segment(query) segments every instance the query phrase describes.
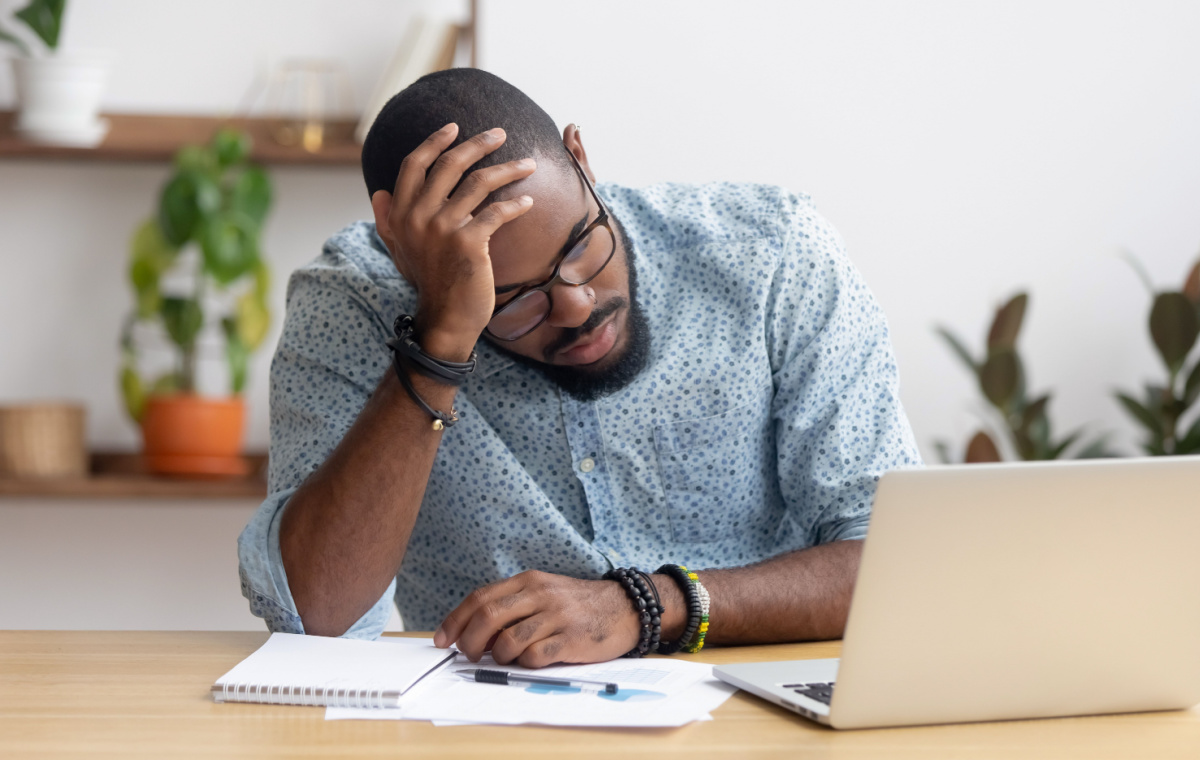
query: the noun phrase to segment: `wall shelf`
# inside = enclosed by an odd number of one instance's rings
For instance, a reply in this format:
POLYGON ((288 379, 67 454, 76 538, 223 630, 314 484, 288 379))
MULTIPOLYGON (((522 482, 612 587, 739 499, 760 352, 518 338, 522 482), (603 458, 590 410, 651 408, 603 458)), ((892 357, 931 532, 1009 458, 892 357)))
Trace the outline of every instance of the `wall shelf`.
POLYGON ((190 480, 152 475, 146 471, 141 455, 121 452, 98 452, 91 455, 91 473, 86 478, 54 479, 23 479, 0 476, 0 499, 16 497, 48 497, 74 499, 168 499, 219 500, 230 499, 263 500, 267 493, 265 475, 267 455, 262 453, 245 455, 251 466, 251 473, 248 477, 214 480, 190 480))
POLYGON ((267 165, 360 166, 361 147, 353 138, 354 121, 332 121, 325 124, 324 145, 319 152, 309 153, 300 146, 282 146, 271 136, 278 122, 270 119, 138 114, 104 114, 112 126, 104 141, 96 148, 75 148, 31 143, 14 132, 15 114, 11 111, 0 111, 0 159, 44 159, 105 162, 163 162, 171 160, 177 150, 185 144, 206 142, 219 127, 228 125, 245 130, 253 139, 252 160, 267 165))

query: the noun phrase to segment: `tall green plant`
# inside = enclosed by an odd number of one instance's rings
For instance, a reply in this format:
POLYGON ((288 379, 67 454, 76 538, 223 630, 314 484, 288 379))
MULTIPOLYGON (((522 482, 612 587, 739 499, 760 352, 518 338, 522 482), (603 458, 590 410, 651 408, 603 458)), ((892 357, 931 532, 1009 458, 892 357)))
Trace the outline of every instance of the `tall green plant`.
MULTIPOLYGON (((15 12, 14 16, 35 34, 51 53, 57 49, 61 32, 66 0, 31 0, 25 7, 15 12)), ((0 42, 6 42, 17 48, 20 53, 28 57, 32 55, 30 48, 20 37, 0 26, 0 42)))
MULTIPOLYGON (((952 351, 975 376, 981 393, 1000 418, 1002 431, 1017 456, 1023 460, 1052 460, 1061 458, 1080 438, 1083 431, 1077 430, 1060 440, 1054 439, 1047 410, 1052 394, 1046 393, 1031 399, 1027 394, 1024 366, 1016 346, 1028 304, 1028 295, 1022 292, 1017 294, 997 310, 986 339, 986 353, 978 360, 959 338, 946 327, 937 327, 936 331, 946 342, 952 351)), ((967 445, 964 457, 965 462, 994 462, 1002 460, 1001 451, 994 438, 985 430, 978 430, 967 445)), ((1101 437, 1085 445, 1074 454, 1077 459, 1108 456, 1105 439, 1101 437)), ((943 462, 952 462, 949 445, 942 440, 935 443, 943 462)))
POLYGON ((1196 263, 1188 273, 1182 290, 1155 292, 1149 278, 1136 262, 1131 260, 1153 297, 1149 318, 1149 331, 1156 349, 1166 368, 1166 378, 1163 384, 1145 383, 1142 402, 1124 392, 1116 392, 1116 397, 1123 407, 1147 432, 1142 448, 1150 455, 1175 455, 1200 453, 1200 418, 1184 431, 1181 424, 1183 418, 1200 396, 1200 360, 1188 367, 1187 360, 1200 335, 1200 262, 1196 263))
POLYGON ((237 130, 225 129, 218 132, 207 146, 187 146, 176 155, 173 173, 161 191, 156 214, 137 227, 131 243, 129 278, 136 296, 136 309, 127 321, 121 339, 123 358, 120 383, 128 413, 139 422, 148 394, 195 391, 196 340, 208 319, 219 320, 223 332, 233 395, 241 394, 245 386, 248 357, 264 340, 271 319, 267 304, 270 271, 260 255, 259 235, 271 202, 271 184, 264 170, 249 162, 250 138, 237 130), (175 368, 147 384, 137 371, 137 349, 132 329, 139 321, 160 324, 176 349, 175 368), (190 292, 165 294, 161 288, 162 277, 182 264, 180 253, 190 245, 198 250, 190 292), (226 314, 205 315, 206 294, 212 289, 226 293, 234 305, 226 314))

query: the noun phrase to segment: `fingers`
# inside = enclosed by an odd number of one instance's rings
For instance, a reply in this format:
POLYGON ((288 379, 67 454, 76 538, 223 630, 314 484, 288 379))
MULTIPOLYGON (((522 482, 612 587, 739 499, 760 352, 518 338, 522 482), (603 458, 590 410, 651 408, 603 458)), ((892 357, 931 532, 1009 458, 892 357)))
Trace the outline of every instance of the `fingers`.
POLYGON ((474 136, 437 157, 429 171, 422 194, 417 203, 444 203, 467 169, 484 156, 498 149, 505 141, 506 135, 503 129, 495 128, 474 136))
POLYGON ((513 220, 529 211, 533 205, 533 199, 527 195, 523 195, 516 198, 494 202, 483 209, 465 228, 465 233, 487 239, 502 225, 513 220))
POLYGON ((539 600, 533 595, 519 591, 513 594, 492 598, 478 607, 454 644, 472 661, 478 661, 486 651, 498 634, 502 637, 505 630, 537 612, 539 600))
POLYGON ((507 599, 520 591, 524 585, 520 575, 478 588, 466 597, 443 621, 434 635, 434 645, 444 648, 458 642, 467 626, 473 618, 482 608, 498 599, 507 599))
POLYGON ((446 206, 443 212, 455 218, 466 218, 483 202, 488 195, 499 188, 530 176, 536 169, 536 161, 530 157, 473 171, 464 179, 446 206))
POLYGON ((544 639, 551 637, 558 632, 552 616, 544 613, 538 613, 517 622, 499 633, 491 648, 492 656, 498 664, 504 665, 518 659, 528 648, 544 639))
POLYGON ((568 644, 568 638, 562 634, 556 634, 536 642, 525 648, 517 659, 518 664, 527 668, 541 668, 563 661, 563 653, 568 644))
POLYGON ((430 167, 453 142, 458 133, 458 125, 450 123, 431 135, 419 146, 402 160, 393 194, 394 206, 400 209, 408 209, 417 198, 426 182, 426 174, 430 167))

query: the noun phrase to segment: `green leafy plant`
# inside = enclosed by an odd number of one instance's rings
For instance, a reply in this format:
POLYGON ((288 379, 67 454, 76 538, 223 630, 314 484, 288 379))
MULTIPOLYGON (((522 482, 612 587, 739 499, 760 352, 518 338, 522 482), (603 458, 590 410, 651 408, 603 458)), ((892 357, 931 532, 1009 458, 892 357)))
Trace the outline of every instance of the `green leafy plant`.
POLYGON ((264 340, 271 320, 268 308, 269 269, 260 256, 259 236, 271 202, 271 184, 264 170, 249 162, 250 138, 239 130, 223 129, 205 146, 185 146, 175 157, 173 173, 161 190, 157 213, 139 226, 132 237, 128 275, 136 297, 136 307, 121 333, 123 361, 119 380, 127 410, 133 419, 139 422, 147 395, 195 391, 196 341, 207 319, 220 320, 234 396, 244 391, 249 356, 264 340), (134 326, 140 322, 160 324, 177 352, 174 369, 146 384, 138 372, 134 326), (162 278, 186 265, 192 266, 189 291, 163 293, 162 278), (228 306, 221 314, 205 315, 207 295, 219 296, 228 306), (195 258, 180 256, 190 245, 199 252, 195 258))
MULTIPOLYGON (((1024 366, 1016 346, 1028 304, 1028 295, 1022 292, 1017 294, 997 310, 987 336, 985 356, 978 360, 959 338, 946 328, 940 326, 935 330, 976 378, 984 398, 997 413, 1001 423, 1000 427, 1012 450, 1021 460, 1052 460, 1061 458, 1081 438, 1083 431, 1078 430, 1059 440, 1054 439, 1047 410, 1052 394, 1046 393, 1030 399, 1027 394, 1024 366)), ((1000 462, 1003 457, 994 437, 984 430, 978 430, 965 448, 964 462, 1000 462)), ((1075 458, 1091 458, 1108 456, 1105 438, 1101 437, 1077 449, 1075 458)), ((949 445, 939 440, 935 445, 943 462, 952 462, 949 445)))
POLYGON ((1194 421, 1186 431, 1181 431, 1183 418, 1200 395, 1200 361, 1194 362, 1189 370, 1187 361, 1200 333, 1200 261, 1193 266, 1186 277, 1182 291, 1155 292, 1149 277, 1132 257, 1131 262, 1153 297, 1149 318, 1149 329, 1152 340, 1167 370, 1166 384, 1146 383, 1142 402, 1119 390, 1115 395, 1123 407, 1148 432, 1142 448, 1150 455, 1180 455, 1200 452, 1200 419, 1194 421))
MULTIPOLYGON (((14 16, 34 33, 44 44, 50 52, 56 51, 61 32, 66 0, 31 0, 25 7, 15 12, 14 16)), ((32 51, 22 38, 0 26, 0 42, 6 42, 17 48, 20 53, 28 57, 32 55, 32 51)))

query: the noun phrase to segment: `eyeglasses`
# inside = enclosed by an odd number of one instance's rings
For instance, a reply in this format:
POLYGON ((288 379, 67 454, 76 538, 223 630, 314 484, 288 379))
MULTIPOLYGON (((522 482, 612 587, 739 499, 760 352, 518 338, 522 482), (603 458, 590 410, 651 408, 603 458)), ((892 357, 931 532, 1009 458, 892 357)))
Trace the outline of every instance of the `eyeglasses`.
POLYGON ((568 152, 572 162, 599 209, 599 215, 567 247, 566 253, 558 262, 551 278, 543 283, 520 290, 515 298, 495 309, 485 331, 499 341, 514 341, 528 334, 545 321, 553 308, 551 291, 559 282, 574 286, 584 285, 594 279, 607 265, 615 253, 615 237, 610 224, 609 213, 574 155, 568 152))

